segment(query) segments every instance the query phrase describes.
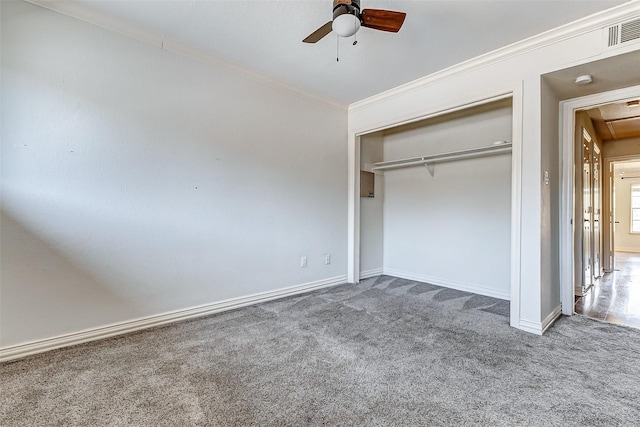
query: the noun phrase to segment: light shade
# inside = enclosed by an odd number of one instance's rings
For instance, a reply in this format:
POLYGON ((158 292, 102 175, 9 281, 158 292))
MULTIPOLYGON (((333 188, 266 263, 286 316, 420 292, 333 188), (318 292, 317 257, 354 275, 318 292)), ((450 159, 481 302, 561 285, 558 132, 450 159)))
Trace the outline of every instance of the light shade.
POLYGON ((583 85, 588 84, 592 82, 592 78, 591 75, 581 75, 575 79, 575 84, 579 85, 583 85))
POLYGON ((343 37, 349 37, 355 34, 359 29, 361 24, 359 19, 354 15, 347 13, 338 16, 333 19, 332 29, 338 36, 343 37))

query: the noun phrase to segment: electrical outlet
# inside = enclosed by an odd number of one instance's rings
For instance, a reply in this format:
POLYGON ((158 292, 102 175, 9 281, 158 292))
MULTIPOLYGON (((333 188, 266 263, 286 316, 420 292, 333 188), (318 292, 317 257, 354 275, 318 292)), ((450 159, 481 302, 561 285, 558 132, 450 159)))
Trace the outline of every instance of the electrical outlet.
POLYGON ((331 256, 330 254, 326 254, 324 260, 324 264, 327 265, 331 264, 331 256))
POLYGON ((300 260, 300 266, 304 268, 305 267, 307 267, 307 258, 306 256, 302 256, 300 260))

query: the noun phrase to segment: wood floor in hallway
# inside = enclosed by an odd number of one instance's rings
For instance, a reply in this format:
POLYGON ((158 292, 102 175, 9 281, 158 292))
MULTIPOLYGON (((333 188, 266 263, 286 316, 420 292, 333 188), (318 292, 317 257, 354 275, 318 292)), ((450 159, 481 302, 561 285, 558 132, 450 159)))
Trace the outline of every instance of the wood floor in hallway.
POLYGON ((598 283, 589 290, 585 296, 577 299, 575 306, 575 312, 584 316, 601 320, 611 323, 629 326, 640 329, 640 253, 615 252, 615 268, 613 272, 605 274, 598 283))

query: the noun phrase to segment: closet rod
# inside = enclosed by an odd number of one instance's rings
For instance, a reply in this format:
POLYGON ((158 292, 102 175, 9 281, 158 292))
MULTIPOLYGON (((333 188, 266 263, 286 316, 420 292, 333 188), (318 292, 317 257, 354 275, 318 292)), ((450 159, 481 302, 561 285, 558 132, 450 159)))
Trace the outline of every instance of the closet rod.
POLYGON ((433 164, 462 159, 466 159, 510 152, 512 148, 512 143, 506 142, 500 144, 448 152, 437 154, 389 161, 373 163, 372 171, 406 167, 418 165, 433 164))

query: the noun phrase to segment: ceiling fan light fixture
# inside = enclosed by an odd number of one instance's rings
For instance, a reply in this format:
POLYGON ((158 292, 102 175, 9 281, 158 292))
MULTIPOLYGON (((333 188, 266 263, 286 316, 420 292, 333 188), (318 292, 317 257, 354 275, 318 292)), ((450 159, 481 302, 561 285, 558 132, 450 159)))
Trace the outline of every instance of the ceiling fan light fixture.
MULTIPOLYGON (((303 42, 312 44, 317 42, 329 34, 333 31, 340 37, 349 37, 355 35, 359 30, 361 26, 370 29, 396 33, 401 29, 407 13, 401 12, 377 9, 365 9, 361 11, 360 4, 360 0, 333 0, 333 19, 327 22, 304 39, 303 42)), ((358 41, 354 41, 354 46, 358 41)))
POLYGON ((360 20, 356 16, 349 13, 345 13, 338 16, 333 19, 332 29, 338 36, 343 37, 348 37, 352 36, 359 30, 361 25, 360 20))

